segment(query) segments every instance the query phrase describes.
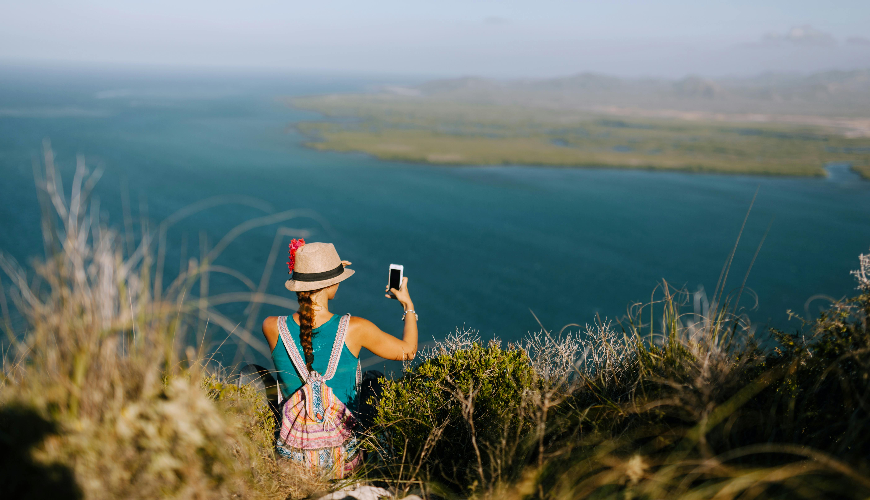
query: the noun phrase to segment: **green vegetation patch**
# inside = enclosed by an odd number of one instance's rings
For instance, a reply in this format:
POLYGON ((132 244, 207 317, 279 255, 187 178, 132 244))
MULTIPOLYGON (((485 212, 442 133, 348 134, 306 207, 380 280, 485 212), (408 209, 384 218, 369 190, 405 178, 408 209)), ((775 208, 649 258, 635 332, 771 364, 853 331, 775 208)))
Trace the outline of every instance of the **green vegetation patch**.
POLYGON ((852 169, 859 174, 862 178, 870 180, 870 165, 865 164, 859 165, 853 164, 852 169))
POLYGON ((870 256, 861 256, 861 295, 837 302, 794 333, 771 330, 772 348, 761 350, 745 316, 728 300, 706 312, 688 310, 692 294, 663 285, 658 300, 635 309, 619 329, 603 322, 565 335, 545 331, 504 349, 496 340, 485 344, 466 331, 449 337, 397 380, 387 380, 369 447, 383 458, 369 477, 381 477, 393 484, 423 484, 447 498, 473 494, 473 498, 544 499, 591 498, 611 499, 704 498, 866 498, 870 493, 870 433, 870 410, 866 403, 870 394, 870 256), (657 314, 653 325, 641 323, 644 316, 651 320, 654 308, 657 314))
POLYGON ((531 108, 519 106, 455 103, 422 99, 379 96, 345 95, 299 98, 291 101, 292 105, 324 113, 331 120, 299 123, 297 128, 310 139, 307 145, 317 149, 347 152, 365 152, 383 160, 448 165, 487 165, 510 164, 573 167, 639 168, 741 174, 823 176, 825 163, 850 162, 854 170, 866 178, 870 178, 870 138, 849 138, 818 127, 764 123, 731 123, 669 119, 622 118, 565 110, 531 108))
POLYGON ((385 380, 383 395, 377 407, 376 426, 388 430, 380 435, 373 450, 389 457, 389 461, 400 466, 408 460, 415 462, 418 469, 422 467, 433 482, 447 481, 460 488, 479 482, 504 465, 506 458, 511 461, 528 447, 520 447, 534 431, 534 424, 530 416, 534 409, 522 393, 534 385, 536 376, 526 353, 514 345, 506 349, 492 341, 488 346, 473 342, 456 351, 444 349, 398 380, 385 380))

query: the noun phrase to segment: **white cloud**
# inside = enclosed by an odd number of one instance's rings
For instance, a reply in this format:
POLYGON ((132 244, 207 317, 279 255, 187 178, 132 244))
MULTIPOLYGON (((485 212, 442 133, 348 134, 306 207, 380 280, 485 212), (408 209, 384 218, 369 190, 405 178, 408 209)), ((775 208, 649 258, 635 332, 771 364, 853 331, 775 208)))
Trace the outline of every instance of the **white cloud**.
POLYGON ((812 47, 826 47, 835 46, 837 43, 836 39, 828 33, 816 29, 809 25, 793 27, 785 33, 769 33, 762 38, 762 45, 788 45, 812 47))

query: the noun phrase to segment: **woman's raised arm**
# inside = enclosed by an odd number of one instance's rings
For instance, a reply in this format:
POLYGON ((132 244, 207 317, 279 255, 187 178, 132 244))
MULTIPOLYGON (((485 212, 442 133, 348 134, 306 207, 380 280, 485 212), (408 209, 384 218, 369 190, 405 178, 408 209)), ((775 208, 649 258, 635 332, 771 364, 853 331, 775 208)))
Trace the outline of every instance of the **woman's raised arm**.
MULTIPOLYGON (((412 360, 416 354, 418 342, 417 317, 415 312, 405 313, 404 323, 403 338, 399 339, 381 330, 371 322, 363 318, 357 317, 351 317, 349 333, 354 346, 364 347, 376 355, 386 359, 395 360, 412 360)), ((386 297, 394 297, 402 304, 404 311, 413 311, 414 307, 409 295, 407 287, 408 278, 404 277, 400 289, 393 289, 387 290, 393 294, 386 297)), ((359 350, 355 348, 357 356, 359 350)))

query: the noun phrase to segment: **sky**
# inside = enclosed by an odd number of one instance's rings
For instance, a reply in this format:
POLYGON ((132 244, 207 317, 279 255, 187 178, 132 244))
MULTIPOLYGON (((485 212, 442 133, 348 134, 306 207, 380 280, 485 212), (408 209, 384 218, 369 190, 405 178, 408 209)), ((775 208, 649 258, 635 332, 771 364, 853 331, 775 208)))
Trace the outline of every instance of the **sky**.
POLYGON ((120 0, 0 0, 0 63, 74 63, 303 71, 444 76, 476 75, 509 78, 537 78, 591 72, 633 77, 744 76, 768 71, 805 73, 835 69, 846 70, 870 67, 870 0, 739 0, 717 1, 694 0, 522 1, 457 0, 324 0, 301 2, 286 0, 152 0, 147 2, 120 0))

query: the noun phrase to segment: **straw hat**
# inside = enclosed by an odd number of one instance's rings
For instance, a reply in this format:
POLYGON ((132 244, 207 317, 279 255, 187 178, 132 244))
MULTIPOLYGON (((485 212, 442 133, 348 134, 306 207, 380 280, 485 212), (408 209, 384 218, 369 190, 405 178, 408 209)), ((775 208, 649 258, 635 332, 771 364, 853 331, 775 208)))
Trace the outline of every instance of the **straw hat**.
POLYGON ((342 281, 354 274, 353 270, 345 269, 346 264, 350 266, 350 262, 342 261, 332 243, 306 243, 295 251, 295 261, 291 277, 284 283, 287 289, 294 292, 315 290, 327 287, 342 281))

